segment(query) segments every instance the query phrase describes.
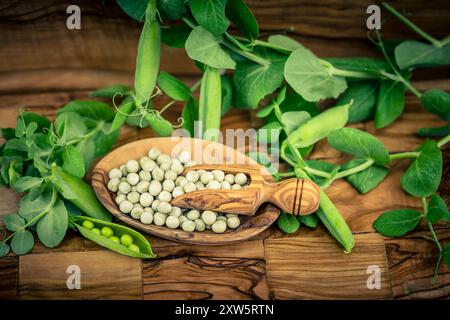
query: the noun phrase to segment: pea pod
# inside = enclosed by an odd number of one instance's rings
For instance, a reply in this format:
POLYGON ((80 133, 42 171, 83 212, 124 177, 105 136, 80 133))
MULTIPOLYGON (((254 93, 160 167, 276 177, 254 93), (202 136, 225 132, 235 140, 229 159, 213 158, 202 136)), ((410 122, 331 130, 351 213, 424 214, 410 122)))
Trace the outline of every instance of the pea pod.
POLYGON ((146 113, 145 118, 150 126, 158 136, 162 136, 164 137, 171 136, 172 132, 173 132, 173 128, 170 122, 165 119, 160 115, 155 114, 151 113, 146 113))
POLYGON ((138 232, 130 228, 117 224, 83 216, 76 216, 71 218, 71 222, 84 237, 106 248, 121 254, 133 257, 146 259, 149 258, 155 258, 156 256, 153 252, 149 243, 145 237, 138 232), (115 236, 120 237, 125 234, 129 235, 133 238, 134 242, 139 248, 141 252, 136 252, 121 244, 115 242, 82 226, 83 221, 92 221, 96 227, 100 229, 103 227, 108 227, 112 229, 115 236))
POLYGON ((304 148, 309 146, 328 136, 331 131, 344 127, 348 120, 348 110, 352 103, 352 100, 349 104, 333 107, 306 121, 291 133, 289 134, 288 139, 292 146, 296 148, 304 148))
POLYGON ((221 77, 218 69, 209 67, 206 67, 201 82, 199 105, 199 119, 203 128, 202 133, 203 135, 207 130, 211 130, 208 134, 209 135, 208 139, 210 140, 217 141, 218 137, 218 130, 220 129, 221 109, 221 77))
POLYGON ((151 0, 148 4, 146 12, 146 17, 140 37, 136 63, 135 78, 135 101, 137 106, 140 107, 150 99, 156 83, 158 75, 160 60, 160 40, 161 42, 160 27, 156 17, 156 0, 151 0))
POLYGON ((84 181, 66 172, 61 168, 55 165, 52 168, 53 177, 52 182, 56 189, 61 193, 63 197, 72 203, 87 215, 90 217, 106 221, 112 221, 112 216, 101 204, 96 197, 91 187, 84 181))

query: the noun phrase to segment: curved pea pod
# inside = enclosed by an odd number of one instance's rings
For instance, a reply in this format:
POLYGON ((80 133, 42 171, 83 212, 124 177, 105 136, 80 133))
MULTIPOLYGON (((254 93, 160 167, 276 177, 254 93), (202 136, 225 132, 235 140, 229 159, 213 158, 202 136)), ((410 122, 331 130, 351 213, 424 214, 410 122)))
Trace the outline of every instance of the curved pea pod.
POLYGON ((309 146, 328 136, 331 131, 344 127, 348 120, 348 110, 352 103, 352 101, 349 103, 344 105, 333 107, 306 121, 291 133, 289 134, 288 139, 292 146, 296 148, 304 148, 309 146))
POLYGON ((147 8, 146 14, 146 18, 140 37, 136 63, 135 78, 135 102, 138 107, 142 106, 151 96, 157 80, 159 70, 160 58, 160 43, 161 41, 160 26, 156 18, 156 1, 150 1, 147 8))
POLYGON ((112 221, 112 216, 102 205, 98 200, 91 186, 82 180, 68 173, 58 166, 53 166, 52 170, 53 176, 52 183, 65 199, 72 203, 77 207, 85 214, 90 217, 106 221, 112 221))
POLYGON ((173 128, 170 122, 162 117, 161 115, 157 115, 152 113, 148 113, 144 116, 150 126, 158 136, 162 136, 164 137, 171 136, 172 132, 173 132, 173 128))
POLYGON ((209 140, 217 141, 218 135, 218 130, 220 129, 221 111, 221 91, 222 91, 220 74, 218 69, 209 67, 207 67, 202 78, 201 83, 199 103, 199 119, 203 128, 202 133, 204 134, 207 130, 211 130, 209 134, 209 140))
POLYGON ((72 218, 71 222, 84 237, 108 249, 116 252, 120 254, 143 259, 154 258, 156 257, 149 243, 145 237, 138 232, 130 228, 117 224, 83 216, 77 216, 72 218), (121 244, 115 242, 101 235, 97 234, 82 226, 83 221, 92 221, 96 227, 100 229, 103 227, 108 227, 112 229, 115 236, 120 237, 125 234, 130 235, 133 239, 133 243, 139 246, 140 252, 136 252, 121 244))

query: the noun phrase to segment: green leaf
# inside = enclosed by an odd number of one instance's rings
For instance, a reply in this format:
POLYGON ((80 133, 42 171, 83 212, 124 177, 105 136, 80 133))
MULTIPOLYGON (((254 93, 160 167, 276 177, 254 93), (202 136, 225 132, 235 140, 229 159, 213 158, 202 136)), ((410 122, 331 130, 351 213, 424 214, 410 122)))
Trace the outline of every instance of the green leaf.
POLYGON ((281 230, 285 233, 290 234, 295 232, 299 229, 300 225, 300 223, 297 219, 295 215, 288 214, 283 212, 279 217, 277 221, 277 224, 280 229, 281 230))
POLYGON ((442 119, 446 121, 450 121, 450 94, 442 90, 438 89, 431 89, 422 94, 420 99, 421 103, 427 111, 432 113, 438 116, 442 119))
POLYGON ((220 45, 222 38, 214 35, 203 28, 199 26, 193 29, 186 41, 185 48, 188 55, 191 59, 196 60, 209 66, 214 68, 225 69, 234 69, 236 65, 235 61, 230 56, 220 45))
POLYGON ((421 128, 417 130, 416 134, 423 137, 432 137, 445 136, 449 134, 450 134, 450 123, 440 127, 426 128, 421 128))
POLYGON ((163 118, 161 115, 147 114, 146 117, 147 122, 148 121, 149 125, 158 136, 162 136, 166 137, 171 136, 172 132, 173 132, 173 128, 170 122, 163 118))
POLYGON ((88 170, 91 164, 92 164, 96 157, 96 146, 95 142, 91 139, 86 139, 88 140, 84 140, 77 144, 77 147, 82 155, 83 155, 83 161, 85 165, 85 169, 88 170))
POLYGON ((68 145, 64 147, 62 155, 63 163, 63 169, 69 173, 77 177, 82 178, 85 174, 85 166, 83 156, 78 148, 72 145, 68 145))
MULTIPOLYGON (((373 164, 373 165, 364 170, 346 177, 345 178, 359 193, 364 194, 372 190, 378 186, 385 178, 388 175, 389 171, 387 168, 373 164)), ((361 164, 367 160, 359 159, 354 159, 343 165, 342 166, 342 170, 346 170, 352 168, 361 164)))
POLYGON ((38 114, 30 112, 22 112, 19 118, 22 118, 26 128, 30 123, 34 122, 38 125, 37 132, 43 132, 43 128, 48 129, 50 126, 51 122, 46 118, 38 114))
POLYGON ((170 47, 179 48, 184 48, 186 41, 188 37, 191 32, 191 29, 185 22, 169 27, 161 27, 161 38, 163 43, 170 47))
POLYGON ((228 28, 229 22, 225 15, 225 7, 228 0, 190 0, 189 3, 191 10, 192 14, 201 27, 202 27, 210 32, 215 35, 220 35, 224 33, 228 28))
POLYGON ((131 114, 135 109, 136 107, 134 103, 134 99, 132 97, 128 97, 123 100, 115 114, 110 130, 110 133, 119 130, 124 123, 125 123, 127 119, 127 115, 131 114))
POLYGON ((1 137, 5 140, 9 140, 15 138, 15 129, 13 128, 1 128, 1 137))
MULTIPOLYGON (((94 159, 102 156, 109 152, 114 144, 115 144, 117 140, 119 135, 119 131, 117 130, 107 134, 106 133, 101 131, 96 134, 92 139, 95 145, 95 148, 94 159)), ((85 165, 86 171, 89 169, 92 162, 85 162, 85 165)), ((106 132, 110 131, 108 124, 107 124, 105 128, 106 132)), ((79 147, 79 145, 76 146, 79 147)))
POLYGON ((316 103, 307 101, 301 97, 298 93, 291 89, 288 89, 284 101, 280 104, 280 108, 283 113, 290 111, 304 111, 308 112, 312 116, 316 116, 319 112, 316 103))
POLYGON ((390 80, 382 80, 378 97, 376 109, 375 114, 375 128, 382 128, 387 126, 393 122, 402 114, 404 107, 404 100, 405 88, 404 84, 390 80))
POLYGON ((64 145, 74 140, 79 140, 81 136, 82 136, 86 133, 87 129, 82 117, 78 113, 72 112, 64 112, 57 117, 55 121, 55 129, 56 133, 60 138, 60 144, 64 145))
POLYGON ((333 76, 320 60, 309 50, 303 47, 300 47, 291 53, 285 65, 284 72, 284 77, 291 87, 307 101, 317 101, 329 98, 335 98, 347 88, 345 78, 333 76))
POLYGON ((294 51, 298 48, 302 47, 300 43, 293 39, 287 36, 283 35, 272 35, 268 37, 268 42, 271 44, 281 47, 286 51, 294 51))
POLYGON ((116 0, 116 1, 125 13, 134 19, 139 21, 143 21, 145 16, 145 14, 149 0, 116 0))
POLYGON ((25 225, 25 221, 22 217, 17 214, 9 214, 5 216, 4 217, 3 221, 7 229, 12 232, 16 232, 17 231, 25 225))
POLYGON ((279 137, 281 132, 283 128, 281 124, 277 121, 271 121, 273 122, 269 122, 263 126, 258 130, 258 141, 263 144, 268 144, 279 141, 279 137))
POLYGON ((448 267, 449 265, 450 267, 450 242, 448 242, 442 253, 444 261, 448 267))
POLYGON ((168 73, 163 71, 161 71, 158 78, 157 83, 160 89, 172 99, 178 101, 187 101, 191 97, 192 93, 188 86, 187 87, 184 83, 168 73))
POLYGON ((416 197, 427 197, 433 194, 437 191, 441 180, 443 160, 441 152, 436 142, 431 140, 426 140, 419 149, 420 153, 418 157, 413 161, 401 178, 401 185, 405 191, 416 197))
POLYGON ((62 200, 57 199, 53 207, 49 211, 49 212, 40 219, 37 225, 37 232, 39 239, 46 247, 53 248, 57 246, 61 243, 65 236, 68 226, 68 213, 66 209, 62 200))
POLYGON ((290 111, 282 114, 281 118, 285 128, 286 133, 289 134, 299 127, 301 125, 311 118, 311 117, 308 112, 304 111, 290 111))
POLYGON ((89 95, 90 97, 103 98, 112 99, 116 95, 122 96, 126 96, 132 93, 132 92, 131 88, 125 85, 110 85, 112 86, 108 86, 100 88, 92 92, 91 91, 89 95))
POLYGON ((157 7, 161 15, 163 20, 176 20, 181 19, 186 10, 185 11, 184 0, 157 0, 157 7))
MULTIPOLYGON (((331 174, 339 170, 339 166, 338 165, 323 161, 319 160, 307 160, 306 162, 307 166, 313 169, 314 169, 326 172, 331 174)), ((311 180, 320 186, 324 184, 328 179, 327 178, 314 175, 311 175, 311 180)))
POLYGON ((34 244, 34 239, 30 231, 26 230, 22 230, 22 231, 16 233, 13 237, 11 243, 11 248, 14 253, 20 255, 22 255, 27 253, 33 248, 34 244))
POLYGON ((257 112, 256 116, 260 118, 264 118, 270 115, 270 113, 274 110, 275 104, 271 103, 257 112))
POLYGON ((25 219, 27 223, 28 223, 35 218, 40 214, 49 210, 52 202, 53 191, 51 187, 47 187, 36 199, 30 192, 22 198, 20 202, 19 213, 20 216, 25 219))
POLYGON ((297 217, 299 221, 299 222, 304 224, 308 227, 312 228, 316 228, 318 224, 319 220, 319 219, 316 213, 312 213, 314 214, 304 215, 302 215, 297 217))
POLYGON ((391 69, 385 59, 381 59, 367 58, 356 57, 354 58, 326 58, 325 60, 329 62, 336 68, 345 70, 354 71, 369 72, 378 75, 380 71, 390 71, 391 69))
POLYGON ((5 256, 9 253, 10 249, 9 245, 3 242, 0 242, 0 258, 5 256))
POLYGON ((283 69, 286 58, 284 55, 263 48, 261 49, 255 49, 255 53, 265 59, 271 61, 269 65, 265 66, 246 60, 239 62, 236 67, 233 78, 235 91, 236 91, 236 106, 244 108, 257 108, 260 101, 262 99, 267 95, 273 93, 283 83, 283 69))
POLYGON ((433 45, 424 43, 417 41, 406 41, 395 47, 395 57, 397 64, 401 69, 405 69, 413 67, 429 67, 450 64, 450 43, 440 48, 433 45))
POLYGON ((42 184, 43 180, 42 178, 33 177, 29 176, 23 176, 15 181, 12 186, 15 191, 19 193, 24 192, 34 187, 40 186, 42 184))
POLYGON ((259 34, 259 27, 256 18, 248 7, 243 0, 228 0, 226 4, 226 15, 233 23, 241 34, 251 40, 258 38, 259 34))
POLYGON ((448 222, 450 222, 450 213, 448 208, 445 202, 440 196, 436 195, 432 195, 429 199, 426 216, 425 217, 427 221, 433 224, 439 221, 440 220, 444 220, 448 222))
POLYGON ((96 101, 91 101, 73 100, 57 111, 57 117, 67 112, 73 112, 83 117, 98 121, 102 120, 105 121, 111 121, 114 117, 114 111, 110 108, 108 104, 102 102, 96 101))
POLYGON ((331 146, 340 151, 351 154, 358 157, 366 159, 373 159, 377 164, 384 165, 389 164, 390 160, 388 151, 384 145, 379 139, 368 133, 354 128, 343 128, 332 131, 328 136, 328 142, 331 146))
POLYGON ((198 108, 197 101, 192 96, 187 102, 186 100, 182 113, 182 117, 184 121, 183 124, 183 129, 187 130, 192 138, 195 136, 194 126, 195 122, 198 118, 198 108))
POLYGON ((221 116, 223 116, 231 109, 233 105, 234 91, 232 79, 230 76, 224 74, 221 77, 222 90, 221 95, 222 102, 221 107, 221 116))
POLYGON ((344 104, 348 103, 353 99, 353 103, 349 109, 349 123, 353 123, 360 122, 367 120, 373 116, 377 99, 377 95, 378 83, 373 81, 358 81, 350 84, 348 88, 344 93, 338 100, 337 104, 344 104))
POLYGON ((381 234, 385 236, 394 237, 399 237, 404 235, 415 228, 419 222, 421 217, 421 213, 415 210, 405 209, 400 210, 395 210, 386 212, 376 219, 373 225, 374 229, 381 234))

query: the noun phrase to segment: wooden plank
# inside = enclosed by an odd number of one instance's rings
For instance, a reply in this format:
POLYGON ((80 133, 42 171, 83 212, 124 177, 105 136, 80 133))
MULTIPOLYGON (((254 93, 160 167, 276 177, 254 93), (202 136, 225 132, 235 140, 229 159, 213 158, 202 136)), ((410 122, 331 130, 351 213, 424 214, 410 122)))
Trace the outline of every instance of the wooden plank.
POLYGON ((13 213, 17 213, 19 208, 19 201, 21 197, 21 196, 9 188, 4 187, 0 187, 0 194, 2 195, 2 199, 0 202, 0 227, 4 225, 3 220, 3 216, 13 213))
MULTIPOLYGON (((397 299, 447 299, 450 295, 450 269, 443 262, 440 266, 437 281, 433 284, 434 269, 437 261, 438 251, 434 242, 425 239, 424 236, 431 237, 430 231, 416 231, 406 235, 401 238, 385 238, 387 257, 394 297, 397 299)), ((450 229, 435 231, 442 244, 450 242, 450 229)))
POLYGON ((116 253, 106 252, 75 252, 65 253, 31 254, 20 257, 19 268, 18 293, 20 299, 138 299, 142 297, 141 260, 123 256, 116 253), (79 266, 81 273, 81 289, 69 290, 66 282, 70 274, 66 273, 67 268, 72 265, 79 266))
POLYGON ((267 274, 271 295, 274 299, 387 299, 392 297, 392 293, 387 266, 383 240, 376 234, 355 235, 356 245, 351 254, 344 254, 341 248, 332 237, 324 236, 319 237, 298 235, 282 239, 267 239, 265 243, 267 270, 267 274), (369 266, 379 266, 381 285, 380 289, 368 289, 367 283, 369 275, 368 270, 369 266))
POLYGON ((212 258, 192 256, 188 256, 175 259, 148 261, 143 262, 143 283, 144 299, 268 299, 267 279, 265 273, 265 261, 257 259, 237 258, 212 258))
POLYGON ((17 299, 17 288, 18 266, 18 257, 4 257, 0 259, 0 300, 13 299, 17 299))

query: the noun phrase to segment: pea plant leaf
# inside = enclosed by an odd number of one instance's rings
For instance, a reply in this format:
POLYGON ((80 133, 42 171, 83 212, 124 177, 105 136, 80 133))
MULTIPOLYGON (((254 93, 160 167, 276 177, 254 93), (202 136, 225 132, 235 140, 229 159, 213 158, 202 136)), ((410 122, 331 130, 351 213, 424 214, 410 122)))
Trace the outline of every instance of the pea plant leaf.
POLYGON ((431 44, 428 44, 417 41, 404 41, 395 48, 395 56, 396 62, 400 69, 405 69, 413 67, 429 67, 450 64, 450 44, 447 44, 441 47, 438 47, 431 44))
POLYGON ((382 80, 378 96, 377 104, 375 114, 375 128, 382 128, 387 126, 393 122, 402 114, 404 107, 404 98, 405 88, 404 84, 390 80, 382 80))
POLYGON ((11 214, 4 216, 4 217, 3 221, 7 229, 12 232, 18 231, 21 228, 25 226, 25 221, 22 217, 17 214, 11 214))
POLYGON ((300 223, 297 219, 295 215, 288 214, 284 212, 278 217, 277 223, 278 227, 285 233, 289 233, 288 234, 296 232, 299 228, 300 227, 300 223))
POLYGON ((271 44, 275 45, 284 49, 285 51, 290 52, 295 50, 298 48, 302 47, 300 43, 293 39, 287 36, 283 35, 272 35, 268 37, 268 42, 271 44))
POLYGON ((427 210, 425 217, 427 221, 433 224, 439 221, 439 220, 443 220, 449 222, 450 222, 450 213, 448 208, 445 202, 440 196, 436 195, 432 195, 429 199, 427 210))
POLYGON ((131 17, 132 18, 139 21, 143 21, 148 3, 148 0, 116 0, 116 1, 125 13, 131 17))
POLYGON ((385 236, 394 237, 399 237, 404 235, 415 228, 419 222, 421 217, 421 213, 415 210, 407 209, 402 209, 400 210, 395 210, 389 211, 384 213, 374 221, 373 226, 376 231, 385 236))
POLYGON ((184 22, 173 26, 165 27, 161 27, 161 39, 163 43, 170 47, 179 48, 185 48, 185 43, 188 37, 191 32, 191 28, 184 22))
POLYGON ((290 111, 282 114, 282 117, 283 123, 285 127, 286 134, 289 134, 299 127, 302 124, 311 118, 311 117, 308 112, 304 111, 290 111))
POLYGON ((157 7, 160 14, 163 20, 176 20, 181 19, 183 15, 185 12, 184 0, 157 0, 157 7))
POLYGON ((265 96, 272 93, 280 86, 283 81, 283 72, 284 64, 286 60, 285 56, 276 52, 263 49, 255 49, 256 53, 270 62, 269 66, 265 66, 246 60, 239 62, 236 67, 233 78, 234 86, 236 93, 236 99, 235 103, 237 107, 254 109, 265 96))
POLYGON ((61 144, 67 144, 73 140, 77 140, 87 132, 87 128, 83 119, 78 113, 74 112, 64 112, 57 117, 55 121, 55 133, 59 136, 61 144))
POLYGON ((421 103, 426 110, 438 116, 442 119, 446 121, 450 121, 450 94, 442 90, 438 89, 431 89, 422 94, 420 99, 421 103))
POLYGON ((421 128, 415 133, 418 135, 424 137, 432 137, 445 136, 449 134, 450 134, 450 123, 447 124, 443 126, 428 128, 421 128))
MULTIPOLYGON (((378 186, 385 178, 388 174, 389 170, 385 167, 374 164, 366 169, 346 177, 345 178, 359 193, 364 194, 372 190, 378 186)), ((342 165, 342 170, 346 170, 352 168, 361 164, 366 161, 363 159, 354 159, 342 165)))
POLYGON ((221 77, 222 90, 221 95, 222 102, 221 107, 221 116, 224 116, 230 109, 233 105, 234 95, 234 89, 232 79, 230 76, 224 74, 221 77))
POLYGON ((259 34, 259 27, 255 17, 243 0, 228 0, 226 4, 226 15, 234 24, 240 33, 244 36, 251 40, 258 38, 259 34))
POLYGON ((20 216, 25 219, 27 223, 28 223, 37 216, 42 213, 49 210, 52 200, 53 192, 51 188, 47 188, 35 199, 30 192, 22 198, 20 202, 19 213, 20 216))
POLYGON ((118 109, 115 114, 109 133, 111 133, 120 129, 122 125, 126 122, 128 115, 132 113, 132 111, 134 111, 136 107, 134 101, 135 100, 131 97, 126 97, 121 103, 118 108, 118 109))
POLYGON ((377 99, 378 83, 374 81, 358 81, 350 84, 348 88, 340 97, 337 104, 344 104, 348 103, 353 99, 353 103, 349 109, 349 123, 353 123, 360 122, 367 120, 373 116, 376 104, 377 99))
POLYGON ((442 159, 442 154, 436 142, 432 140, 426 140, 419 149, 420 154, 411 164, 401 178, 400 182, 403 189, 410 194, 416 197, 427 197, 435 193, 439 186, 441 180, 443 160, 442 159))
POLYGON ((11 248, 14 253, 20 255, 26 254, 27 253, 33 248, 34 244, 34 240, 33 236, 30 231, 26 230, 22 230, 22 231, 17 232, 13 237, 11 241, 11 248))
POLYGON ((301 224, 303 224, 310 228, 314 228, 317 227, 319 220, 319 219, 316 213, 313 213, 313 214, 298 216, 297 217, 297 218, 301 224))
POLYGON ((355 58, 329 58, 323 59, 331 63, 335 68, 342 69, 352 71, 357 71, 368 72, 372 73, 376 75, 381 71, 389 71, 390 69, 389 64, 383 59, 365 58, 357 57, 355 58))
POLYGON ((187 87, 184 83, 168 73, 163 71, 161 71, 158 78, 157 83, 160 89, 172 99, 178 101, 187 101, 191 97, 192 93, 189 87, 187 87))
MULTIPOLYGON (((339 170, 339 166, 338 165, 327 162, 324 161, 311 159, 306 161, 307 166, 314 169, 326 172, 331 174, 339 170)), ((310 175, 313 182, 320 186, 324 184, 327 180, 327 178, 314 175, 310 175)))
POLYGON ((62 154, 63 164, 63 169, 69 173, 81 179, 85 174, 85 166, 83 156, 78 148, 72 145, 68 145, 64 147, 62 154))
POLYGON ((284 77, 291 87, 307 101, 317 101, 329 98, 335 98, 347 88, 345 78, 341 77, 333 76, 318 58, 309 50, 303 47, 300 47, 293 51, 290 55, 286 62, 284 70, 284 77))
POLYGON ((186 52, 191 59, 196 60, 209 66, 214 68, 225 69, 234 69, 236 65, 235 61, 230 56, 220 45, 222 39, 220 36, 216 36, 199 26, 193 29, 187 39, 185 45, 186 52))
POLYGON ((378 164, 383 165, 389 164, 390 160, 388 151, 381 141, 369 133, 353 128, 346 127, 331 132, 328 136, 328 143, 336 149, 353 155, 361 158, 372 159, 378 164))
POLYGON ((131 88, 127 86, 118 84, 117 85, 105 86, 107 87, 100 88, 94 91, 89 94, 90 97, 103 98, 111 99, 117 94, 124 96, 131 94, 132 92, 131 88))
POLYGON ((182 111, 182 117, 184 121, 182 127, 189 132, 190 136, 193 137, 195 136, 195 129, 194 124, 197 119, 198 121, 198 107, 197 102, 192 96, 187 102, 186 100, 184 107, 182 111))
POLYGON ((265 144, 269 144, 278 141, 283 127, 277 120, 276 120, 269 122, 262 126, 258 131, 258 141, 261 143, 265 144))
POLYGON ((444 261, 448 267, 449 265, 450 267, 450 243, 447 243, 447 244, 442 253, 444 261))
POLYGON ((27 176, 23 176, 18 179, 14 182, 12 186, 15 191, 19 193, 27 191, 32 188, 35 187, 39 186, 42 184, 43 180, 42 178, 27 176))
POLYGON ((225 15, 225 7, 228 0, 190 0, 189 3, 192 14, 198 23, 202 27, 210 32, 215 35, 220 35, 224 33, 228 28, 229 22, 225 15))
POLYGON ((68 226, 68 213, 66 209, 62 200, 57 199, 54 205, 39 221, 37 225, 37 233, 40 241, 47 247, 51 248, 55 247, 61 243, 65 236, 68 226))
POLYGON ((91 101, 73 100, 57 111, 57 116, 58 116, 64 113, 69 112, 73 112, 83 117, 98 121, 111 121, 114 117, 114 111, 110 108, 108 104, 98 101, 91 101))
POLYGON ((0 242, 0 258, 5 256, 9 253, 10 249, 9 245, 8 244, 4 242, 0 242))

